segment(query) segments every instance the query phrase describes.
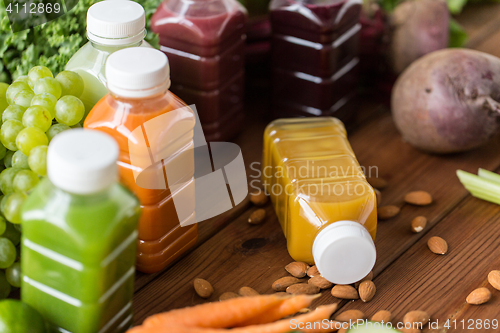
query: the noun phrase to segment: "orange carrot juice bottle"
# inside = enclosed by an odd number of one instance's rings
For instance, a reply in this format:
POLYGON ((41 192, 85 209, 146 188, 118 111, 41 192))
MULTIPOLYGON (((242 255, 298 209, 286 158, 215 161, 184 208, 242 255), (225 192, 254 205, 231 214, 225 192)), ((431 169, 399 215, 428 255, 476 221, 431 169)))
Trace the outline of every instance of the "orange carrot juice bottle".
POLYGON ((338 284, 349 284, 358 281, 368 274, 373 267, 376 259, 376 252, 374 244, 377 223, 376 198, 373 188, 369 185, 347 139, 344 125, 337 118, 325 117, 321 118, 278 119, 267 126, 264 136, 264 149, 262 175, 265 190, 270 196, 287 240, 288 250, 293 259, 316 265, 320 273, 331 282, 338 284))
POLYGON ((193 130, 196 118, 192 110, 182 101, 168 90, 170 83, 168 58, 161 52, 155 49, 135 47, 117 51, 108 58, 106 65, 106 72, 109 94, 99 101, 91 111, 85 121, 84 127, 103 131, 114 137, 120 147, 119 168, 121 181, 132 190, 141 202, 142 214, 139 221, 137 268, 141 271, 148 273, 160 271, 189 248, 194 245, 197 239, 197 227, 195 223, 194 202, 194 175, 193 130))

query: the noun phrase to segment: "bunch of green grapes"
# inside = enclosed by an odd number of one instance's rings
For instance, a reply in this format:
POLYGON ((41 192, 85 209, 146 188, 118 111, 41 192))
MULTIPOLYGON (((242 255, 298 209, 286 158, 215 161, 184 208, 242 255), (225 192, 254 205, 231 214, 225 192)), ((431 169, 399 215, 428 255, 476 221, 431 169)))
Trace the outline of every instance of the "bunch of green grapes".
POLYGON ((21 76, 10 85, 0 82, 0 112, 1 116, 0 139, 0 249, 0 299, 6 298, 14 287, 19 289, 21 276, 19 251, 21 235, 20 216, 20 209, 25 199, 33 188, 46 173, 46 157, 49 142, 59 133, 73 127, 81 127, 80 123, 83 119, 85 112, 84 105, 79 98, 83 92, 84 86, 83 79, 76 73, 69 71, 63 71, 54 78, 52 73, 48 68, 41 66, 32 67, 27 76, 21 76))

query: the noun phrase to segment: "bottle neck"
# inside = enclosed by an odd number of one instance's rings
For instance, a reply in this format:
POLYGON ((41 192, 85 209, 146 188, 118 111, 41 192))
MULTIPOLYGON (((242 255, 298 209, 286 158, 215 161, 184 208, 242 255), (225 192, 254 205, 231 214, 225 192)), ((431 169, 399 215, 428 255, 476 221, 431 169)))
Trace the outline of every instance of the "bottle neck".
POLYGON ((108 80, 107 88, 113 98, 122 99, 135 99, 133 100, 142 99, 154 99, 159 98, 167 94, 168 90, 170 86, 170 78, 169 80, 158 86, 147 89, 139 90, 131 90, 119 88, 108 80))
POLYGON ((121 45, 102 44, 94 42, 90 38, 89 41, 91 44, 93 48, 110 53, 112 53, 125 48, 133 47, 137 47, 141 46, 144 41, 142 40, 141 40, 137 42, 129 43, 121 45))
POLYGON ((108 38, 102 37, 95 35, 88 31, 87 32, 87 38, 90 42, 93 47, 100 50, 104 51, 113 52, 122 49, 132 47, 137 47, 142 45, 146 36, 146 30, 143 31, 134 36, 123 38, 108 38))

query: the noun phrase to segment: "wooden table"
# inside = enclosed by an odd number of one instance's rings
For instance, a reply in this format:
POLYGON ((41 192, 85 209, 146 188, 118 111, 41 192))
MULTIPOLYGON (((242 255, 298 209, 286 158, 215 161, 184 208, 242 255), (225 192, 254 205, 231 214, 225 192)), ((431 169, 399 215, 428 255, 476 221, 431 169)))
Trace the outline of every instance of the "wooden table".
MULTIPOLYGON (((378 256, 374 271, 377 294, 370 303, 337 300, 326 290, 313 306, 340 301, 338 313, 348 309, 359 309, 369 316, 382 309, 390 310, 395 315, 394 322, 401 321, 406 311, 423 309, 432 315, 432 320, 439 320, 441 329, 434 332, 445 332, 443 325, 446 320, 500 319, 500 293, 486 283, 489 270, 500 269, 500 206, 471 197, 459 182, 454 171, 458 169, 476 173, 479 167, 497 171, 500 167, 500 140, 494 140, 487 146, 467 153, 442 156, 429 155, 418 151, 403 141, 396 129, 387 109, 367 98, 363 103, 359 125, 350 133, 349 139, 361 164, 366 167, 377 167, 380 177, 387 180, 389 185, 382 193, 382 205, 393 204, 401 207, 401 213, 395 218, 380 222, 376 242, 378 256), (413 207, 403 203, 404 194, 413 190, 426 190, 434 196, 434 203, 426 207, 413 207), (467 305, 465 298, 473 289, 487 286, 493 293, 492 301, 480 306, 467 305), (440 236, 448 242, 449 251, 444 257, 431 253, 425 244, 431 236, 440 236), (410 230, 410 221, 419 214, 428 218, 428 227, 422 232, 414 235, 410 230)), ((148 316, 159 312, 206 302, 195 294, 192 283, 194 278, 201 277, 213 283, 216 292, 208 301, 217 301, 220 294, 227 291, 237 292, 240 287, 249 286, 261 293, 273 293, 271 285, 276 279, 288 275, 283 267, 292 261, 286 250, 286 242, 270 203, 266 206, 267 218, 263 224, 255 226, 247 223, 248 216, 256 209, 246 200, 236 208, 220 217, 199 224, 200 239, 198 246, 162 273, 150 275, 138 273, 134 300, 135 320, 138 325, 148 316)), ((469 33, 468 46, 500 57, 500 4, 469 6, 458 18, 469 33)), ((267 105, 256 96, 248 96, 247 122, 246 129, 236 141, 241 147, 247 167, 248 180, 257 179, 257 172, 250 167, 251 162, 260 162, 263 130, 267 122, 256 110, 266 110, 267 105)), ((466 332, 466 328, 447 331, 466 332)), ((494 330, 477 329, 476 332, 494 330)))

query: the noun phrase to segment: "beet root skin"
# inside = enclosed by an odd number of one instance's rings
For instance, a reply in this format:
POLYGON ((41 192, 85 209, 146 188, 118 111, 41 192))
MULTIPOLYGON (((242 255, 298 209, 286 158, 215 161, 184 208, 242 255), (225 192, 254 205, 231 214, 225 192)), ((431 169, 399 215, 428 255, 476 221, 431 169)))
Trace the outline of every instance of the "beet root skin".
POLYGON ((396 126, 401 133, 404 139, 412 145, 427 152, 440 153, 449 153, 466 151, 480 146, 484 144, 500 130, 500 59, 482 52, 466 49, 445 49, 436 51, 421 58, 412 64, 397 80, 391 96, 391 109, 396 126))
POLYGON ((427 54, 437 50, 447 48, 449 40, 449 26, 450 14, 446 1, 442 0, 409 0, 401 3, 396 7, 391 17, 390 21, 392 36, 389 51, 389 58, 393 71, 398 74, 402 72, 415 60, 427 54))

